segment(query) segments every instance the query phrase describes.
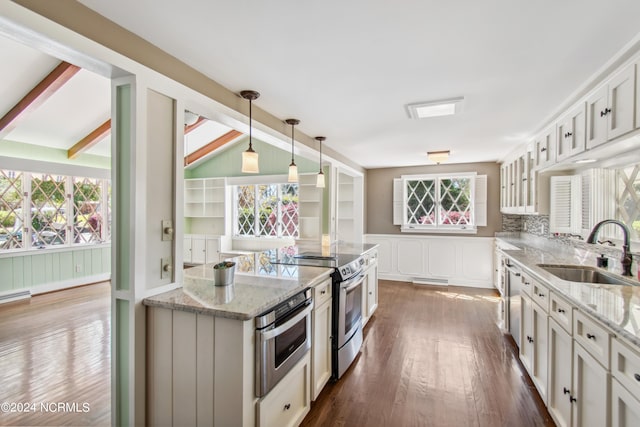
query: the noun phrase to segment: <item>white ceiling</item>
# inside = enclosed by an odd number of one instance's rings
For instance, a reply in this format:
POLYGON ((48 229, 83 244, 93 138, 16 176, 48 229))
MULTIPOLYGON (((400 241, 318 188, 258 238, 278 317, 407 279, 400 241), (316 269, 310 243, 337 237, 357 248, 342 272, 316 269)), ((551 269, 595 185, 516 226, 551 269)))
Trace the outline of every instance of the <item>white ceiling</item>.
POLYGON ((538 129, 554 110, 640 31, 640 2, 627 0, 457 0, 358 0, 344 1, 254 0, 230 1, 80 0, 83 4, 146 39, 235 92, 248 88, 262 92, 255 104, 281 118, 295 117, 301 119, 300 130, 311 136, 327 135, 327 145, 367 168, 427 164, 426 151, 451 149, 451 162, 496 161, 538 129), (407 118, 404 104, 459 96, 465 96, 464 112, 458 116, 413 121, 407 118))

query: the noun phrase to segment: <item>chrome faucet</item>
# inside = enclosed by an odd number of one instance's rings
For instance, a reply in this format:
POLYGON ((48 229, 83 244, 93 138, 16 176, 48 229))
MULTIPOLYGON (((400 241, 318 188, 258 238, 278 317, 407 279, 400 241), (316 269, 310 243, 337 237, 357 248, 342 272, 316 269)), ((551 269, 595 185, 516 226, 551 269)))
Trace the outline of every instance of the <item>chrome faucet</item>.
POLYGON ((597 233, 602 226, 608 224, 616 224, 622 228, 624 242, 622 247, 623 251, 621 262, 624 276, 632 276, 631 270, 632 260, 632 256, 630 252, 630 234, 626 225, 618 220, 608 219, 596 224, 587 239, 586 243, 595 244, 597 241, 597 233))

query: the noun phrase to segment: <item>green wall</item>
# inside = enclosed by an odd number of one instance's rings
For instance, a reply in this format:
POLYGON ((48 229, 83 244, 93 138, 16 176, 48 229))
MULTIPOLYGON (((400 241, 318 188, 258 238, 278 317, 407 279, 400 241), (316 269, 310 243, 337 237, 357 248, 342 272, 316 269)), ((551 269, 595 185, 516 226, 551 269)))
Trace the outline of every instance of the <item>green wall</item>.
MULTIPOLYGON (((248 148, 248 137, 244 137, 227 149, 196 165, 185 168, 185 178, 231 177, 238 176, 248 176, 254 174, 243 174, 241 171, 241 160, 242 152, 248 148)), ((260 175, 279 175, 288 173, 288 167, 291 161, 291 152, 283 150, 261 141, 252 137, 252 145, 254 149, 259 155, 259 161, 260 175)), ((313 173, 319 170, 318 162, 311 161, 300 156, 296 156, 295 160, 299 173, 313 173)))
POLYGON ((111 165, 111 161, 110 157, 99 156, 88 154, 81 154, 72 160, 67 157, 67 150, 51 148, 29 144, 6 140, 0 141, 0 154, 4 156, 31 160, 35 160, 63 164, 69 164, 105 169, 110 169, 111 165))

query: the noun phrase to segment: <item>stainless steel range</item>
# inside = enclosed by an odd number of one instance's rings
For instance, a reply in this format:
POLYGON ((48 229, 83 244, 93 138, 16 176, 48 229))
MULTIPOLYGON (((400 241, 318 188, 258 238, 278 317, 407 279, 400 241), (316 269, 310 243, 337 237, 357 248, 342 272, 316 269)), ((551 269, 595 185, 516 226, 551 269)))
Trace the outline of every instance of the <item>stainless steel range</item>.
POLYGON ((283 256, 271 260, 272 263, 306 266, 333 268, 332 279, 332 358, 332 377, 335 381, 340 378, 355 359, 359 352, 363 342, 362 325, 362 310, 364 258, 359 254, 347 254, 333 253, 328 255, 318 252, 308 251, 298 253, 288 256, 283 256))

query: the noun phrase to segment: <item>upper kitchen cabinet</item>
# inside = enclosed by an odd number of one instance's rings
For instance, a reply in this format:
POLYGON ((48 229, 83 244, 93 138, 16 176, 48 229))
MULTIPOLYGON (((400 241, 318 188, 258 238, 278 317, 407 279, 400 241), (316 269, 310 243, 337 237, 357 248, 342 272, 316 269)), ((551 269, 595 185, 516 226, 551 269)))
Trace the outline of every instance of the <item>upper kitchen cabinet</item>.
POLYGON ((540 169, 552 165, 556 160, 556 125, 554 124, 546 128, 534 139, 535 159, 535 169, 540 169))
POLYGON ((533 142, 527 145, 523 150, 515 154, 515 159, 503 163, 501 167, 501 212, 513 214, 531 214, 548 213, 548 178, 535 170, 537 149, 537 145, 533 142))
POLYGON ((610 80, 595 91, 587 98, 587 119, 586 148, 590 149, 632 131, 635 124, 635 83, 636 79, 635 72, 636 64, 631 64, 613 75, 610 80))
POLYGON ((585 102, 580 102, 560 118, 557 122, 557 142, 556 161, 561 161, 567 158, 584 151, 586 142, 586 106, 585 102))

